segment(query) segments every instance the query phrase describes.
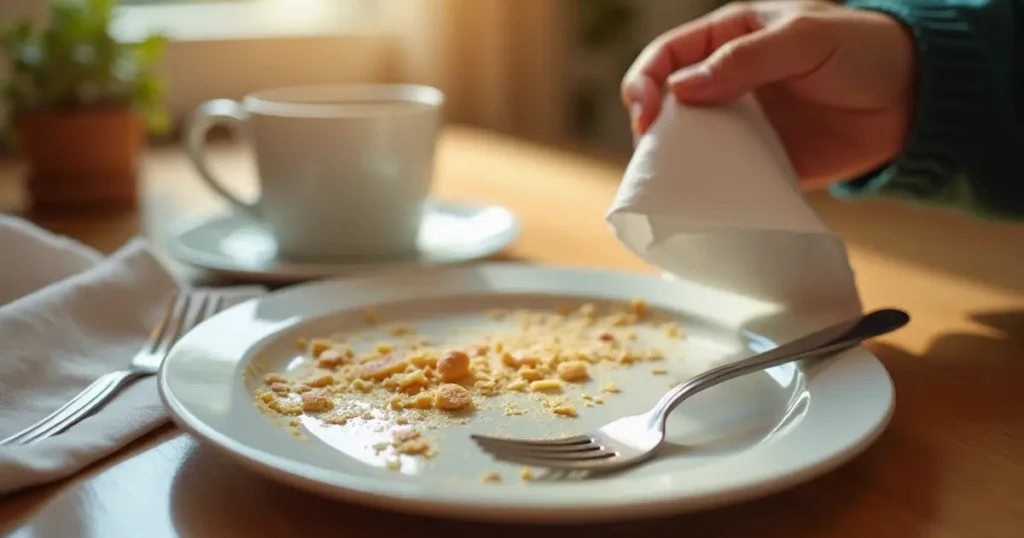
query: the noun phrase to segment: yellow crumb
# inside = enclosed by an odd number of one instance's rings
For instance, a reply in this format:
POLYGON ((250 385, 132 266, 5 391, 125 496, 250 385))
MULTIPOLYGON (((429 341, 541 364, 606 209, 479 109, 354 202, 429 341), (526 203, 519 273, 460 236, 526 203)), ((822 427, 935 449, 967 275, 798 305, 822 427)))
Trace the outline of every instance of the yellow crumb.
POLYGON ((550 391, 561 390, 562 386, 561 381, 552 379, 545 379, 530 383, 530 389, 533 391, 550 391))
POLYGON ((657 369, 652 369, 652 374, 657 375, 664 375, 668 373, 668 370, 659 368, 655 368, 657 369))
POLYGON ((325 351, 331 348, 332 343, 329 339, 323 338, 316 338, 311 341, 309 348, 312 355, 317 358, 325 351))
POLYGON ((273 401, 276 399, 275 395, 271 392, 265 392, 260 395, 260 398, 263 402, 268 403, 273 401))
POLYGON ((497 473, 493 472, 485 475, 482 479, 484 483, 499 483, 502 481, 501 476, 497 473))
POLYGON ((632 308, 633 312, 639 316, 641 316, 645 314, 647 310, 646 304, 643 298, 635 298, 632 302, 632 308))
POLYGON ((399 416, 396 420, 396 424, 403 425, 408 424, 408 420, 407 418, 403 416, 399 416))
POLYGON ((525 380, 532 381, 538 381, 544 378, 544 374, 537 369, 527 368, 525 367, 519 370, 518 375, 525 380))
POLYGON ((264 378, 264 382, 269 385, 277 383, 287 383, 287 380, 282 376, 278 374, 269 374, 264 378))
POLYGON ((449 383, 442 385, 436 389, 434 399, 434 405, 439 409, 452 410, 464 408, 472 402, 471 396, 465 388, 459 385, 449 383))
POLYGON ((444 381, 456 381, 468 375, 470 371, 470 358, 467 353, 459 350, 453 350, 444 354, 437 363, 437 372, 444 381))
POLYGON ((589 376, 588 371, 587 363, 580 361, 570 361, 558 364, 557 371, 558 376, 563 380, 568 381, 577 381, 585 379, 589 376))
POLYGON ((551 409, 555 414, 560 416, 575 417, 577 416, 577 412, 575 406, 571 405, 560 405, 551 409))
POLYGON ((602 404, 605 402, 604 401, 603 397, 599 396, 598 396, 593 399, 593 401, 597 404, 602 404))
POLYGON ((312 412, 319 412, 331 410, 333 407, 333 401, 326 395, 318 391, 311 391, 302 395, 302 410, 312 412))
POLYGON ((525 467, 520 471, 520 476, 521 480, 525 482, 529 482, 533 480, 533 475, 532 471, 529 467, 525 467))
POLYGON ((335 381, 334 377, 330 374, 326 374, 307 383, 310 387, 319 388, 325 387, 334 383, 335 381))
POLYGON ((618 393, 622 391, 617 386, 617 385, 613 383, 607 383, 602 389, 603 392, 610 393, 618 393))
POLYGON ((309 343, 309 340, 306 338, 298 338, 296 344, 297 342, 297 348, 301 351, 306 351, 309 343))
POLYGON ((389 343, 381 342, 376 345, 376 351, 381 354, 387 354, 394 350, 394 346, 389 343))
POLYGON ((394 410, 400 410, 404 408, 403 403, 403 399, 400 395, 396 394, 389 397, 389 403, 390 407, 394 410))
POLYGON ((519 379, 511 382, 507 385, 507 389, 514 391, 523 391, 529 386, 529 382, 523 379, 519 379))
POLYGON ((363 319, 366 324, 371 325, 377 323, 378 317, 376 311, 370 308, 368 308, 363 310, 363 319))
POLYGON ((434 403, 434 398, 428 391, 417 395, 405 403, 405 407, 417 409, 429 409, 433 407, 434 403))

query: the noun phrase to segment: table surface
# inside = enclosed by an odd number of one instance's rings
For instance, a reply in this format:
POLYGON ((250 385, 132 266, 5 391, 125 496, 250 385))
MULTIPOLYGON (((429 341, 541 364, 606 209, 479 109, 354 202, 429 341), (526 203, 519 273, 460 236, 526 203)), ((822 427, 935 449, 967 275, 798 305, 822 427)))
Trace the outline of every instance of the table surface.
MULTIPOLYGON (((913 314, 911 326, 869 345, 895 379, 897 406, 890 428, 862 456, 827 476, 770 498, 710 512, 676 518, 568 529, 485 525, 390 514, 320 499, 255 476, 170 425, 141 440, 122 453, 69 480, 0 499, 0 535, 29 536, 161 537, 310 536, 337 533, 372 535, 519 536, 618 536, 661 532, 691 536, 832 537, 1015 537, 1024 535, 1024 291, 1024 226, 973 221, 954 215, 885 202, 843 203, 819 193, 809 196, 825 222, 846 239, 866 309, 897 305, 913 314)), ((499 258, 571 265, 650 271, 615 241, 602 220, 624 168, 622 161, 528 143, 471 129, 452 127, 445 132, 439 149, 437 194, 451 199, 492 201, 508 205, 522 219, 523 236, 499 258)), ((221 211, 224 206, 202 187, 179 148, 155 148, 147 154, 140 210, 114 214, 65 216, 28 215, 34 222, 110 253, 137 233, 150 238, 161 252, 172 221, 184 215, 221 211)), ((246 150, 225 144, 211 150, 212 167, 243 192, 252 188, 253 165, 246 150)), ((23 203, 20 166, 9 161, 0 165, 0 211, 17 212, 23 203)), ((204 280, 209 276, 177 266, 189 278, 204 280)))

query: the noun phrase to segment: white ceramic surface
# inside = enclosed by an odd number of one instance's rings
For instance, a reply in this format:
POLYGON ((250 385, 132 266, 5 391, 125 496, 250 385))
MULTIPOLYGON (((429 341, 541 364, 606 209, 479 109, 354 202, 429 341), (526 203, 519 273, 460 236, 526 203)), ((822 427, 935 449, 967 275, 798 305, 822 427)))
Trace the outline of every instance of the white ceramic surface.
POLYGON ((514 241, 520 234, 519 224, 514 214, 500 206, 467 204, 434 200, 427 204, 415 254, 391 260, 341 262, 298 262, 280 258, 274 237, 260 224, 235 213, 187 220, 176 227, 169 240, 170 253, 179 260, 197 267, 236 277, 270 282, 293 282, 349 274, 395 266, 425 266, 463 262, 494 255, 514 241))
POLYGON ((414 252, 421 222, 421 212, 433 182, 433 166, 443 95, 438 89, 412 85, 360 85, 352 84, 270 89, 253 93, 240 102, 224 99, 208 101, 197 109, 187 127, 187 148, 201 179, 240 211, 264 223, 275 236, 281 251, 293 259, 326 260, 355 256, 402 256, 414 252), (203 146, 206 133, 217 124, 239 129, 254 148, 261 194, 255 202, 240 201, 220 184, 204 161, 203 146))
POLYGON ((795 319, 749 299, 689 284, 643 275, 510 264, 485 264, 414 271, 388 271, 369 277, 304 284, 272 293, 221 313, 185 336, 165 362, 159 377, 160 391, 176 423, 251 468, 282 482, 331 497, 390 510, 476 520, 561 523, 617 520, 694 511, 763 496, 818 476, 844 463, 871 443, 887 424, 893 405, 893 387, 884 366, 861 347, 809 368, 787 365, 725 383, 681 405, 670 418, 668 449, 650 464, 611 476, 581 480, 542 476, 528 485, 518 481, 519 466, 493 462, 469 441, 470 432, 533 437, 589 429, 622 415, 645 410, 674 383, 720 362, 737 358, 819 327, 813 320, 795 319), (375 307, 382 322, 420 321, 430 337, 453 325, 495 323, 482 315, 483 309, 550 306, 567 300, 626 301, 643 296, 652 307, 676 314, 689 336, 679 347, 666 349, 668 376, 652 376, 646 367, 614 370, 595 376, 595 386, 614 378, 623 393, 606 397, 606 405, 582 408, 577 419, 558 419, 538 413, 506 418, 499 402, 493 411, 483 410, 467 424, 427 432, 437 440, 441 453, 425 465, 406 465, 401 472, 387 470, 369 448, 392 428, 386 411, 376 411, 375 419, 325 427, 314 420, 302 420, 308 439, 298 439, 257 410, 252 393, 258 381, 242 379, 251 360, 282 371, 297 357, 296 338, 362 328, 364 307, 375 307), (498 471, 505 477, 501 484, 482 484, 482 474, 498 471))

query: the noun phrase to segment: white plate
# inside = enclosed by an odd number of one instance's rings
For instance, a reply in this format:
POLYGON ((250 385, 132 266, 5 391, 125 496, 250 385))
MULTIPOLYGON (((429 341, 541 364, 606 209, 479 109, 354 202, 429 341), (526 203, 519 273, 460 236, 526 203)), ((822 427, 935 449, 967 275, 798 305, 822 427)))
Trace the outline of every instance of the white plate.
POLYGON ((189 220, 177 226, 170 239, 170 252, 176 258, 193 266, 240 278, 279 282, 294 282, 350 274, 367 270, 398 266, 427 266, 465 262, 494 255, 517 239, 520 232, 519 224, 514 214, 502 206, 469 204, 435 199, 426 206, 416 255, 405 259, 343 263, 299 263, 277 257, 277 244, 270 233, 258 223, 239 214, 228 214, 189 220))
POLYGON ((371 277, 311 283, 281 290, 220 313, 185 336, 164 363, 159 378, 161 394, 177 424, 263 474, 310 491, 379 508, 444 517, 517 522, 589 522, 642 517, 698 510, 762 496, 810 479, 839 466, 866 447, 886 426, 894 403, 891 381, 881 363, 861 347, 807 370, 791 365, 733 380, 701 394, 680 406, 671 417, 668 453, 643 466, 613 476, 583 480, 538 480, 526 485, 518 481, 519 466, 497 463, 476 449, 467 436, 472 432, 522 436, 587 430, 619 416, 647 409, 670 385, 723 360, 731 360, 817 328, 821 324, 773 312, 771 306, 687 283, 640 275, 507 264, 484 264, 413 271, 393 271, 371 277), (688 330, 684 348, 666 353, 671 376, 653 376, 644 366, 612 371, 623 391, 601 406, 581 408, 577 419, 559 419, 537 413, 505 418, 500 405, 465 424, 428 432, 439 437, 440 454, 423 465, 410 465, 395 473, 371 456, 377 427, 386 433, 390 423, 384 418, 326 427, 304 418, 308 439, 299 439, 256 409, 253 391, 260 381, 242 378, 252 360, 282 370, 297 356, 296 338, 356 329, 363 325, 362 309, 372 306, 384 321, 421 321, 438 332, 448 324, 484 320, 483 309, 548 306, 569 300, 626 301, 643 296, 652 307, 674 312, 688 330), (496 470, 506 479, 500 484, 483 484, 481 475, 496 470))

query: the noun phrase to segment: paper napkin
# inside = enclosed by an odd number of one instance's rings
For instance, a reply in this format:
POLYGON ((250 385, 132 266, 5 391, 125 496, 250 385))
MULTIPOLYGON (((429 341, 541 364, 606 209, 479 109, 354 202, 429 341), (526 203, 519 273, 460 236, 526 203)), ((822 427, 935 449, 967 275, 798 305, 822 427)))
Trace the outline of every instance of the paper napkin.
POLYGON ((720 107, 692 107, 680 104, 669 94, 658 119, 639 142, 606 219, 619 240, 642 259, 679 278, 716 289, 725 290, 779 306, 785 310, 827 317, 843 317, 860 314, 861 305, 843 241, 826 227, 802 197, 793 168, 778 137, 752 95, 720 107))
MULTIPOLYGON (((166 270, 143 239, 132 240, 109 258, 71 240, 51 234, 20 219, 0 216, 0 248, 5 262, 0 265, 0 439, 6 438, 51 413, 103 374, 127 367, 132 356, 141 349, 165 310, 169 299, 182 285, 166 270)), ((153 376, 126 387, 102 409, 61 434, 35 444, 23 446, 0 446, 0 494, 68 477, 115 452, 166 422, 168 417, 160 400, 153 376)))

